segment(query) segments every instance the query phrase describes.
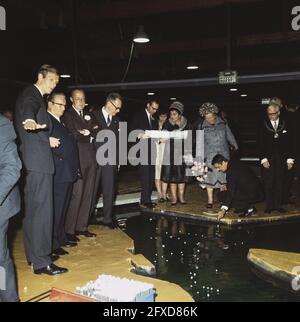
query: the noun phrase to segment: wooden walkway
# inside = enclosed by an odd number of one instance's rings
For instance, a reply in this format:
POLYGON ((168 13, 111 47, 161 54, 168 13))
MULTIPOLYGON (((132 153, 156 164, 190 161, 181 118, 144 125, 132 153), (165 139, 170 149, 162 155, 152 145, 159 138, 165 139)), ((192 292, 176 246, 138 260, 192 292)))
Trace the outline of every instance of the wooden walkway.
POLYGON ((222 220, 218 220, 217 213, 220 208, 219 203, 215 203, 213 210, 206 209, 206 192, 201 189, 197 184, 192 184, 187 187, 186 196, 187 205, 182 205, 178 204, 176 207, 172 207, 169 203, 159 203, 154 210, 142 209, 143 214, 158 215, 162 215, 175 217, 196 220, 202 222, 220 224, 232 227, 243 226, 267 224, 282 222, 289 222, 293 220, 300 220, 300 206, 298 210, 294 205, 287 208, 288 212, 283 214, 277 212, 273 212, 270 214, 264 214, 264 204, 257 204, 257 214, 248 218, 239 218, 237 214, 230 212, 222 220))
POLYGON ((266 280, 275 284, 279 284, 286 288, 290 289, 292 291, 296 291, 300 294, 300 283, 298 282, 298 278, 300 281, 300 253, 293 253, 270 250, 260 249, 250 249, 248 255, 248 260, 255 269, 257 275, 266 280), (296 286, 295 290, 292 288, 296 286))
POLYGON ((34 275, 28 265, 24 254, 23 239, 23 235, 21 230, 17 231, 13 243, 13 248, 12 252, 15 262, 18 284, 19 294, 22 301, 26 301, 47 291, 54 287, 71 292, 75 292, 77 286, 83 286, 91 280, 96 280, 99 275, 106 274, 147 282, 153 284, 157 291, 156 302, 193 302, 192 297, 178 285, 152 277, 138 275, 133 272, 136 267, 155 272, 155 266, 140 254, 133 255, 129 250, 133 248, 133 240, 127 236, 124 232, 119 229, 111 230, 101 226, 91 226, 89 229, 97 234, 97 238, 88 238, 82 237, 77 247, 68 249, 69 254, 60 258, 55 264, 69 269, 69 273, 58 276, 34 275))

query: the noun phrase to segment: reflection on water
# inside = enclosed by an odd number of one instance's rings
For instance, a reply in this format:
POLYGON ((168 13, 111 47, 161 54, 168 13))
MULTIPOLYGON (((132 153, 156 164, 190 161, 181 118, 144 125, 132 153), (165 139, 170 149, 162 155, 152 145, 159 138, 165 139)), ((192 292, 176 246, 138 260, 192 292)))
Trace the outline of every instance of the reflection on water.
POLYGON ((225 227, 221 227, 214 225, 200 225, 173 218, 140 216, 127 220, 124 229, 135 240, 135 253, 141 253, 157 266, 157 277, 180 285, 190 293, 196 301, 300 301, 300 294, 296 294, 274 286, 258 278, 251 270, 247 260, 247 255, 249 248, 260 248, 296 252, 300 252, 300 223, 287 224, 283 225, 258 227, 245 230, 229 230, 225 227))

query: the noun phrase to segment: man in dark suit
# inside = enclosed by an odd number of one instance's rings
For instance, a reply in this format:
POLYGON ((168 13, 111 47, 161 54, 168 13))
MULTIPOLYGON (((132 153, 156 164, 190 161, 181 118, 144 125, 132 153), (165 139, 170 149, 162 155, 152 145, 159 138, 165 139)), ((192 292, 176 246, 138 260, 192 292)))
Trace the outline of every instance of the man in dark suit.
POLYGON ((20 210, 20 197, 18 189, 16 185, 19 179, 22 166, 18 155, 17 148, 14 142, 16 138, 12 123, 2 115, 0 115, 0 196, 0 302, 15 302, 19 301, 16 287, 14 266, 10 256, 7 244, 7 232, 10 218, 17 214, 20 210))
POLYGON ((52 249, 53 207, 53 182, 54 164, 51 149, 59 146, 59 140, 50 136, 51 130, 51 123, 46 108, 43 96, 52 92, 59 81, 59 76, 57 70, 53 67, 49 65, 43 65, 38 72, 38 79, 35 85, 28 86, 19 96, 16 104, 15 119, 16 129, 18 133, 20 142, 20 150, 26 172, 25 197, 25 217, 23 223, 25 250, 28 262, 32 264, 34 273, 39 274, 57 275, 67 272, 67 270, 54 265, 50 256, 52 249))
POLYGON ((118 152, 119 132, 119 118, 116 116, 120 111, 122 107, 122 99, 120 95, 116 93, 110 93, 107 97, 105 106, 95 110, 93 114, 95 119, 96 120, 100 130, 95 141, 95 146, 97 150, 97 161, 98 163, 96 181, 94 191, 94 196, 92 205, 94 206, 98 199, 99 185, 100 185, 103 197, 103 217, 102 224, 107 226, 112 229, 115 228, 115 221, 113 217, 113 205, 115 197, 115 185, 118 166, 118 162, 119 156, 118 152), (113 152, 112 160, 107 160, 109 151, 102 151, 101 147, 106 147, 113 152), (110 143, 105 135, 110 134, 114 137, 112 145, 106 145, 110 143))
POLYGON ((219 219, 223 218, 230 208, 235 208, 235 213, 240 213, 240 217, 248 217, 256 213, 255 204, 263 199, 263 191, 259 180, 250 168, 239 160, 237 159, 231 159, 230 161, 218 153, 212 160, 212 166, 221 172, 226 173, 227 188, 225 201, 219 213, 219 219))
POLYGON ((284 190, 288 188, 284 186, 286 179, 287 172, 293 170, 294 160, 294 139, 293 132, 286 121, 280 115, 280 107, 276 104, 273 103, 267 107, 267 114, 268 118, 264 121, 259 131, 258 142, 259 153, 262 167, 263 177, 265 189, 266 203, 266 208, 265 213, 270 213, 273 211, 278 211, 282 213, 287 212, 282 206, 284 202, 284 190))
POLYGON ((52 149, 53 157, 55 166, 54 183, 54 216, 53 239, 53 254, 60 256, 68 254, 62 247, 69 247, 76 246, 76 243, 69 243, 66 236, 64 226, 66 213, 69 206, 72 192, 73 184, 78 178, 80 170, 78 151, 77 144, 72 134, 64 125, 61 120, 61 118, 64 113, 66 105, 66 99, 63 93, 53 93, 48 98, 48 111, 52 124, 52 136, 58 138, 60 141, 60 147, 52 149))
POLYGON ((93 122, 92 116, 85 110, 85 92, 79 89, 74 89, 71 94, 71 98, 72 105, 65 113, 61 119, 73 135, 77 143, 79 154, 81 178, 74 183, 70 205, 66 215, 65 228, 68 240, 69 241, 74 243, 80 241, 77 236, 94 237, 97 235, 88 231, 88 223, 94 188, 96 172, 96 152, 93 143, 98 127, 93 122))
MULTIPOLYGON (((141 182, 141 206, 147 208, 153 208, 157 205, 152 202, 151 196, 153 190, 155 175, 155 154, 155 148, 151 146, 151 140, 146 138, 141 134, 139 138, 148 140, 148 160, 147 164, 139 164, 139 171, 141 182)), ((157 100, 150 100, 147 104, 146 108, 141 111, 134 116, 131 126, 131 130, 141 130, 142 133, 147 130, 158 130, 158 125, 157 121, 153 118, 154 114, 159 110, 159 104, 157 100)))

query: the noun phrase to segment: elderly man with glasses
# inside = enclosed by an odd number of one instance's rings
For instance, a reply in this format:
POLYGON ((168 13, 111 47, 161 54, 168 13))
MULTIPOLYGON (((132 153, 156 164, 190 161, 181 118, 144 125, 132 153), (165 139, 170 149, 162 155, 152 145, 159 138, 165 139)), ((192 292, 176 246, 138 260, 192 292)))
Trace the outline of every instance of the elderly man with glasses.
MULTIPOLYGON (((104 131, 98 134, 97 138, 94 142, 96 148, 99 153, 97 153, 97 161, 98 163, 96 179, 94 190, 92 206, 96 205, 99 195, 99 191, 101 187, 103 198, 103 218, 99 223, 113 230, 117 226, 113 214, 113 207, 115 196, 115 190, 116 178, 119 161, 119 156, 118 152, 119 144, 119 124, 120 120, 117 115, 120 111, 122 107, 122 97, 117 93, 111 93, 106 97, 106 102, 104 106, 96 109, 93 114, 95 119, 97 122, 99 129, 104 131), (111 134, 114 139, 109 141, 105 134, 111 134), (108 156, 113 156, 111 161, 108 156), (101 139, 103 132, 103 140, 101 139)), ((90 210, 93 211, 94 207, 90 210)))
POLYGON ((54 92, 48 97, 48 106, 47 110, 52 124, 52 130, 51 135, 60 140, 60 145, 56 148, 52 148, 52 152, 55 166, 54 183, 54 187, 53 191, 54 195, 54 212, 53 235, 53 254, 57 256, 67 255, 69 253, 61 247, 71 247, 75 245, 68 242, 67 239, 64 226, 66 213, 70 203, 72 193, 73 183, 79 179, 80 169, 77 144, 72 134, 65 126, 61 120, 66 108, 66 99, 64 93, 54 92))
POLYGON ((155 208, 156 204, 152 202, 151 197, 154 185, 155 179, 155 170, 156 150, 155 145, 151 146, 152 140, 145 138, 142 133, 147 130, 158 130, 158 123, 153 117, 159 109, 159 104, 156 99, 152 99, 147 102, 146 108, 144 108, 135 115, 131 124, 131 130, 141 130, 141 139, 148 140, 148 156, 140 156, 147 160, 147 164, 139 164, 139 172, 141 180, 141 199, 140 204, 142 208, 148 208, 150 209, 155 208))
POLYGON ((96 152, 93 143, 93 141, 96 135, 97 126, 94 121, 92 115, 85 109, 86 105, 86 99, 84 91, 80 89, 73 89, 70 99, 73 105, 64 113, 62 120, 73 135, 77 143, 79 155, 81 178, 74 183, 70 205, 67 212, 65 224, 65 229, 67 236, 68 242, 75 245, 80 241, 79 236, 84 236, 89 238, 97 236, 88 230, 88 223, 93 194, 96 172, 96 152))
POLYGON ((292 170, 294 163, 294 155, 293 132, 284 118, 280 117, 280 107, 276 104, 271 102, 267 109, 267 116, 259 130, 258 143, 258 148, 262 167, 262 171, 265 191, 266 205, 265 213, 269 214, 273 211, 277 211, 284 214, 286 211, 283 207, 284 190, 287 188, 284 185, 288 171, 292 170))

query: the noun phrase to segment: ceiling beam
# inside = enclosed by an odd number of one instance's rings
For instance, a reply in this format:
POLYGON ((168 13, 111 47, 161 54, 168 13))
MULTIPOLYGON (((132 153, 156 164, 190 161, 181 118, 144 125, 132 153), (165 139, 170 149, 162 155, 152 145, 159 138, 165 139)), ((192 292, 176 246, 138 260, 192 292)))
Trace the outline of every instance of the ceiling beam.
POLYGON ((129 1, 117 2, 110 2, 88 7, 82 14, 81 20, 87 18, 91 21, 107 20, 112 19, 141 18, 146 16, 155 15, 166 13, 172 13, 199 10, 208 8, 223 7, 229 5, 242 5, 250 3, 260 2, 264 0, 162 0, 143 1, 139 0, 127 0, 129 1))
MULTIPOLYGON (((176 55, 176 53, 198 52, 215 49, 226 49, 226 41, 225 37, 216 37, 214 38, 206 38, 195 40, 191 40, 171 42, 151 43, 144 47, 137 49, 142 56, 150 56, 171 53, 176 55)), ((294 32, 277 32, 279 33, 256 34, 237 36, 233 36, 232 42, 234 47, 240 48, 241 47, 245 47, 265 45, 293 43, 300 42, 300 33, 294 32)), ((108 58, 119 58, 121 49, 119 45, 114 47, 110 47, 94 49, 90 49, 91 57, 95 56, 102 59, 108 58)), ((123 54, 125 57, 129 55, 129 44, 128 48, 124 48, 123 54)), ((94 44, 93 48, 95 48, 94 44)))
MULTIPOLYGON (((203 86, 218 85, 218 77, 210 77, 208 78, 186 79, 176 80, 154 81, 139 82, 121 83, 99 84, 80 85, 80 89, 81 88, 87 91, 110 90, 125 90, 148 89, 171 88, 194 87, 203 86)), ((238 77, 239 84, 260 83, 272 82, 291 81, 300 80, 300 71, 296 72, 278 73, 267 74, 245 75, 238 77)), ((77 87, 78 86, 69 86, 70 89, 77 87)))

